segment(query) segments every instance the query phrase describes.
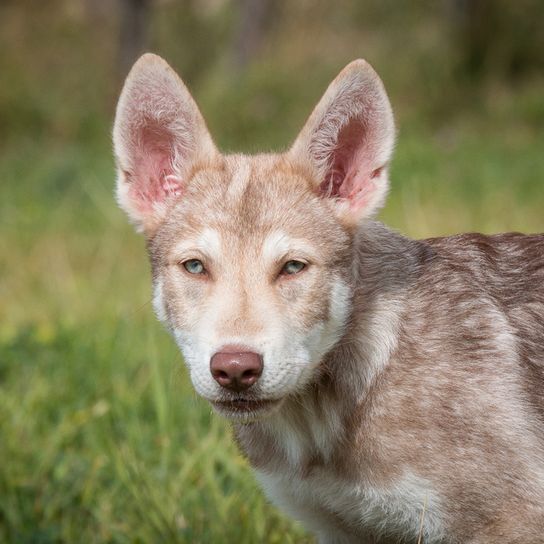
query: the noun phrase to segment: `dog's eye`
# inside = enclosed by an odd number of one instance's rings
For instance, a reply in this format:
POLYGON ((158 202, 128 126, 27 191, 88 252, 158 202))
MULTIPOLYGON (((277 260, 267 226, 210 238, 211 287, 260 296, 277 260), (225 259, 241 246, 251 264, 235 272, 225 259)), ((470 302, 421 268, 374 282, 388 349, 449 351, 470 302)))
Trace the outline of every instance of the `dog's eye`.
POLYGON ((291 275, 296 274, 302 271, 306 266, 306 264, 300 261, 295 260, 291 260, 286 262, 283 267, 280 273, 282 275, 291 275))
POLYGON ((183 267, 191 274, 195 274, 196 275, 205 273, 205 269, 203 264, 200 260, 196 259, 191 259, 182 263, 183 267))

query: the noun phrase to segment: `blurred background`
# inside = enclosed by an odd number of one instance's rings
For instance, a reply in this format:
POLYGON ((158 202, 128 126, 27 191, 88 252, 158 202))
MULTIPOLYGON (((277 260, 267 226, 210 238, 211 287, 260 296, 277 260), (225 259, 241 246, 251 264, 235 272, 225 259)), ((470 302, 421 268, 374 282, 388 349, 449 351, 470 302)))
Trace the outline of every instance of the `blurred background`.
POLYGON ((543 231, 544 177, 544 4, 539 0, 354 1, 211 0, 1 0, 0 13, 0 541, 23 543, 98 542, 313 542, 309 536, 266 503, 232 441, 228 426, 192 393, 180 355, 152 316, 149 275, 143 240, 134 233, 113 200, 114 175, 110 139, 115 102, 128 69, 140 53, 148 49, 165 57, 190 87, 220 147, 228 151, 279 150, 289 145, 329 82, 346 63, 360 56, 370 61, 383 79, 396 112, 399 133, 389 200, 381 218, 395 228, 417 238, 463 231, 543 231))

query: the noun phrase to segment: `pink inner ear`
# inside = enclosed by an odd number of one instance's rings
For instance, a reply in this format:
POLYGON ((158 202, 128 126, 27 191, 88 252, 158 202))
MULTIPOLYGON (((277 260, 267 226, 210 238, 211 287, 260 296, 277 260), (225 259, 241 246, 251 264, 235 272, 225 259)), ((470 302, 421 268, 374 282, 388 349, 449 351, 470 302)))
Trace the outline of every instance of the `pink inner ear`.
POLYGON ((134 158, 131 171, 126 173, 126 179, 130 183, 129 194, 141 212, 151 211, 154 205, 170 198, 180 196, 182 192, 183 186, 181 178, 175 173, 173 164, 175 155, 173 138, 169 131, 157 125, 147 124, 138 132, 133 144, 134 148, 130 153, 134 158))
POLYGON ((347 200, 353 210, 358 210, 364 207, 372 198, 376 190, 376 185, 373 180, 381 173, 383 167, 373 169, 372 159, 373 159, 371 147, 368 143, 368 134, 369 128, 361 120, 356 118, 347 123, 339 132, 336 144, 331 154, 330 163, 330 168, 320 186, 320 193, 327 197, 347 200))

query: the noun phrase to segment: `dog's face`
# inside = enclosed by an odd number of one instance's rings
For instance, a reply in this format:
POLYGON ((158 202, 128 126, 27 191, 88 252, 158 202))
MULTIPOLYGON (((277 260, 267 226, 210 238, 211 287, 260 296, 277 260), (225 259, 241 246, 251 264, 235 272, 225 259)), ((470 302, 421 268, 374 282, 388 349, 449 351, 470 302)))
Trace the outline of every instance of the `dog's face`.
POLYGON ((118 197, 121 205, 147 237, 153 270, 155 311, 173 334, 188 366, 195 389, 225 415, 244 421, 267 414, 289 396, 300 392, 317 378, 323 357, 341 337, 349 316, 353 281, 352 242, 358 221, 374 212, 382 202, 387 188, 387 165, 393 145, 393 121, 388 101, 378 76, 362 60, 348 66, 332 84, 289 152, 282 155, 223 156, 216 150, 196 106, 182 82, 162 59, 147 54, 136 64, 126 82, 117 111, 114 140, 118 169, 118 197))
POLYGON ((196 172, 189 183, 184 197, 174 206, 150 243, 154 275, 156 312, 172 331, 184 355, 195 389, 224 413, 241 416, 267 408, 309 383, 320 360, 339 338, 347 317, 350 303, 349 266, 349 235, 333 217, 325 202, 313 192, 309 181, 279 157, 256 158, 228 157, 196 172), (252 369, 259 377, 248 389, 224 387, 211 371, 211 361, 216 353, 255 353, 262 359, 262 369, 252 369))

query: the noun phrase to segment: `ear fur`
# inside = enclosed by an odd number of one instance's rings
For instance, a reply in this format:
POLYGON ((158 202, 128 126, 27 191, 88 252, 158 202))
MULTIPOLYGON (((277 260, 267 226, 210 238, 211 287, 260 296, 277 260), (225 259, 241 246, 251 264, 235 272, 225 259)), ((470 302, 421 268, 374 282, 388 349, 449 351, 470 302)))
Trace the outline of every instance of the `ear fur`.
POLYGON ((198 108, 182 81, 163 59, 153 54, 145 54, 136 62, 126 79, 117 107, 113 131, 113 141, 117 167, 117 196, 119 204, 126 212, 139 230, 150 234, 159 225, 172 201, 183 194, 188 175, 196 162, 212 158, 217 152, 198 108))
POLYGON ((384 202, 388 187, 387 167, 394 147, 395 131, 393 113, 386 93, 380 78, 365 60, 356 60, 346 66, 330 85, 311 115, 288 153, 290 160, 303 165, 311 172, 316 184, 317 191, 325 198, 333 199, 336 212, 349 222, 356 222, 375 213, 384 202))

